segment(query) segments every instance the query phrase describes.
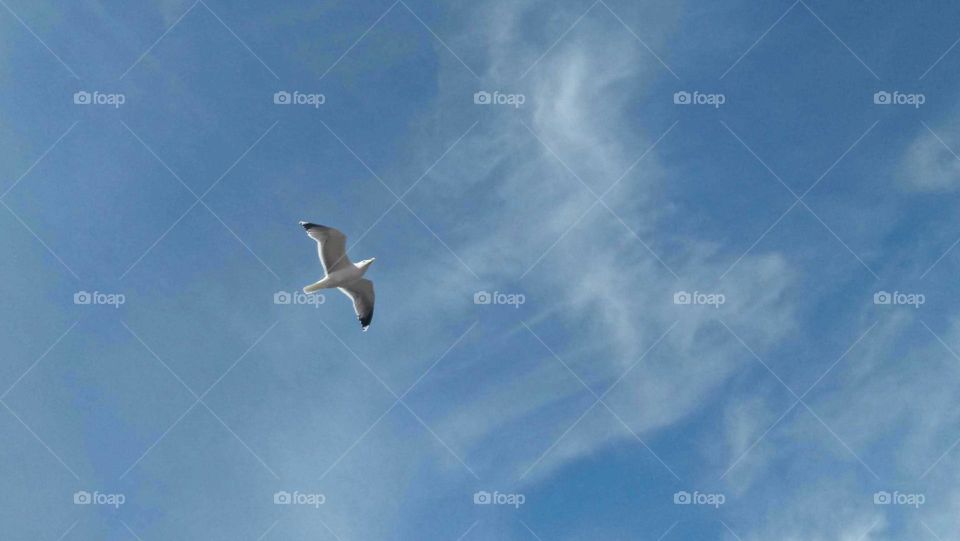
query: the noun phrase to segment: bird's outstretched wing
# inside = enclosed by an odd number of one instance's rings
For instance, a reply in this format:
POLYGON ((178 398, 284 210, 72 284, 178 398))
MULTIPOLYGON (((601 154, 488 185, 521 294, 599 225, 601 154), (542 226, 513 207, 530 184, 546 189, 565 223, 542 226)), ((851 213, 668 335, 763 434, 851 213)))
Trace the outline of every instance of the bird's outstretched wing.
POLYGON ((300 222, 309 236, 317 242, 319 257, 326 273, 329 274, 339 269, 353 265, 346 253, 346 236, 340 231, 334 228, 306 222, 300 222))
POLYGON ((363 330, 366 331, 372 320, 374 309, 375 294, 373 284, 369 279, 360 279, 349 283, 347 286, 337 288, 353 300, 355 312, 359 320, 363 330))

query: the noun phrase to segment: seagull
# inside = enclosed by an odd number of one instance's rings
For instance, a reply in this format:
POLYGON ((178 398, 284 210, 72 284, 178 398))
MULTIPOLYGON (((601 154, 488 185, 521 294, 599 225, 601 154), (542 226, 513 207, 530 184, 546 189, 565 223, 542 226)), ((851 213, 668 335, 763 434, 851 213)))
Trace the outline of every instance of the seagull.
POLYGON ((355 264, 351 262, 346 253, 346 236, 340 231, 331 227, 300 221, 299 223, 305 230, 308 236, 317 241, 319 257, 326 273, 324 278, 302 289, 307 294, 323 289, 336 288, 351 298, 355 311, 364 332, 368 329, 373 316, 375 296, 373 282, 362 277, 376 258, 367 259, 355 264))

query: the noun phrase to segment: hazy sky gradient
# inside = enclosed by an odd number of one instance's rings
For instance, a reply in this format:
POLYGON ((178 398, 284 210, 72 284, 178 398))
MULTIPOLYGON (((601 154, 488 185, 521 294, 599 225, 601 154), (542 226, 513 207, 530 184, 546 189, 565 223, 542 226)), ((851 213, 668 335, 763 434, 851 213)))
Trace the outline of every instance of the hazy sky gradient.
POLYGON ((2 0, 0 12, 0 229, 3 348, 0 369, 0 526, 3 539, 518 539, 914 540, 957 537, 960 469, 960 334, 956 205, 960 182, 958 6, 953 3, 694 2, 560 1, 246 3, 241 7, 217 0, 54 3, 2 0), (276 304, 275 293, 297 291, 322 275, 314 244, 296 224, 301 218, 345 231, 353 260, 375 257, 376 313, 370 332, 362 333, 346 297, 330 290, 320 306, 276 304), (320 106, 274 104, 277 91, 324 95, 320 106), (281 491, 324 495, 320 506, 274 504, 281 491), (477 491, 523 496, 521 506, 474 504, 477 491), (80 91, 123 95, 121 106, 74 103, 80 91), (74 303, 79 291, 124 296, 122 306, 74 303), (523 96, 521 106, 474 103, 478 91, 523 96), (123 497, 121 506, 74 504, 80 491, 123 497), (724 96, 720 106, 675 103, 676 92, 724 96), (474 303, 478 291, 523 297, 520 306, 474 303), (719 306, 674 303, 683 291, 723 297, 719 306), (923 97, 922 105, 876 104, 876 92, 923 97), (677 505, 678 492, 723 499, 722 505, 677 505), (874 503, 882 492, 923 501, 919 506, 874 503), (875 304, 879 292, 901 293, 892 304, 875 304))

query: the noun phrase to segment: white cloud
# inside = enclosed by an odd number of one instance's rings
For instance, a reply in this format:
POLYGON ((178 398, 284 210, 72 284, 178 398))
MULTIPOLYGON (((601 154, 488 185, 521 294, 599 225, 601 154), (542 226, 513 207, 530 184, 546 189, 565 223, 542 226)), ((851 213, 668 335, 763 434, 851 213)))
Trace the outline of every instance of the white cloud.
MULTIPOLYGON (((670 364, 646 363, 621 383, 608 399, 632 428, 642 434, 671 424, 704 406, 704 396, 719 389, 744 360, 745 350, 714 320, 719 314, 754 347, 763 349, 790 327, 792 312, 780 299, 793 274, 781 256, 759 252, 745 257, 733 274, 718 283, 728 261, 718 261, 715 245, 686 238, 683 252, 668 251, 659 240, 673 234, 655 219, 661 206, 669 203, 659 188, 668 175, 653 151, 606 198, 617 217, 598 204, 522 281, 553 315, 545 323, 576 327, 591 338, 592 351, 556 351, 576 369, 580 364, 602 374, 596 388, 613 383, 674 321, 681 321, 658 349, 670 364), (699 288, 722 288, 730 302, 720 311, 679 310, 671 303, 674 290, 699 288), (623 224, 629 226, 683 278, 679 282, 623 224)), ((631 105, 649 77, 664 75, 663 69, 610 14, 599 8, 586 17, 532 69, 523 82, 528 104, 514 115, 488 117, 435 172, 437 196, 455 201, 467 192, 474 203, 469 217, 475 232, 454 248, 479 274, 495 283, 515 282, 594 202, 590 191, 561 164, 561 160, 598 194, 620 177, 669 125, 654 126, 630 117, 631 105)), ((491 447, 511 447, 508 458, 497 462, 503 473, 518 476, 584 409, 557 407, 584 391, 545 351, 543 367, 508 386, 499 380, 478 383, 478 390, 445 419, 441 432, 459 434, 458 446, 500 457, 491 447), (547 430, 506 442, 497 440, 497 428, 531 418, 547 430), (552 392, 523 392, 546 380, 559 382, 552 392)), ((556 466, 632 436, 619 423, 599 428, 588 418, 546 457, 534 477, 548 475, 556 466)), ((507 32, 500 28, 488 46, 488 80, 525 68, 551 43, 530 44, 521 31, 507 32)), ((527 3, 523 7, 500 5, 508 21, 520 20, 535 4, 527 3)), ((482 29, 461 38, 471 44, 491 37, 482 29)), ((447 217, 456 223, 463 219, 462 198, 447 217)))
POLYGON ((954 154, 960 146, 960 140, 955 129, 948 125, 946 126, 932 126, 933 132, 923 129, 906 150, 901 162, 899 174, 902 182, 907 186, 918 191, 933 192, 953 191, 960 188, 960 161, 954 154))

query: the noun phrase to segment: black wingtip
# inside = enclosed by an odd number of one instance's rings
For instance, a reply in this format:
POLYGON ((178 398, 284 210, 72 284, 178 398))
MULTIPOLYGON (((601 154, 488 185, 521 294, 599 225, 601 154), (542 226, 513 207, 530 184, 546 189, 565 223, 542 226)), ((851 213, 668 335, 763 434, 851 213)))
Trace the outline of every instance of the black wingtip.
POLYGON ((332 229, 329 227, 321 224, 317 224, 309 222, 303 221, 298 222, 305 230, 309 231, 312 229, 319 229, 323 230, 332 229))
POLYGON ((364 317, 357 317, 362 327, 362 330, 365 332, 371 324, 373 315, 373 309, 364 317))

